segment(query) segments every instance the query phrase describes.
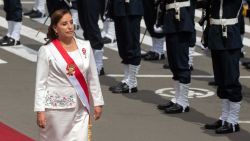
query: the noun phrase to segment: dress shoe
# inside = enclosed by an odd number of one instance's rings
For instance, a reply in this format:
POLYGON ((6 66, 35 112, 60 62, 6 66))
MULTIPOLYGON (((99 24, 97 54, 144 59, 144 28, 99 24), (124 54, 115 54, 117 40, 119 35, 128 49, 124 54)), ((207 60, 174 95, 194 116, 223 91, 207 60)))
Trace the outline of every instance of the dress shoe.
POLYGON ((0 45, 3 41, 4 42, 8 41, 8 38, 11 38, 6 35, 4 37, 0 39, 0 45))
POLYGON ((218 84, 214 81, 210 81, 209 83, 208 81, 208 85, 213 86, 217 86, 218 84))
POLYGON ((176 103, 174 105, 170 107, 165 109, 165 111, 164 109, 165 113, 170 114, 174 114, 178 113, 189 112, 189 110, 190 110, 188 106, 184 109, 182 106, 176 103))
POLYGON ((214 130, 219 128, 222 127, 222 120, 217 120, 216 122, 209 124, 205 124, 204 127, 206 129, 210 129, 214 130))
POLYGON ((137 88, 137 87, 132 88, 130 89, 128 85, 125 83, 121 84, 123 85, 118 85, 115 87, 114 88, 112 91, 112 93, 134 93, 138 91, 137 88))
POLYGON ((245 53, 243 52, 240 53, 240 58, 244 58, 245 57, 245 53))
POLYGON ((119 82, 117 85, 109 87, 109 90, 112 91, 117 87, 121 87, 124 83, 123 82, 119 82))
POLYGON ((28 16, 35 12, 36 10, 33 9, 29 11, 24 13, 23 15, 26 16, 28 16))
POLYGON ((115 43, 116 41, 116 39, 112 40, 111 38, 105 36, 105 37, 102 38, 102 43, 104 44, 115 43))
POLYGON ((245 65, 246 69, 250 69, 250 63, 249 63, 245 65))
POLYGON ((250 69, 250 62, 242 62, 242 65, 246 67, 246 69, 250 69))
POLYGON ((105 75, 104 68, 102 67, 99 73, 99 76, 105 75))
POLYGON ((6 37, 8 38, 1 40, 0 45, 1 46, 11 46, 20 45, 20 41, 16 41, 16 40, 10 37, 6 37))
POLYGON ((236 132, 240 131, 240 127, 239 124, 234 125, 230 123, 227 123, 225 124, 219 128, 215 130, 215 133, 218 134, 224 134, 236 132))
POLYGON ((166 102, 168 103, 162 104, 160 104, 156 107, 160 110, 165 110, 165 109, 170 107, 174 105, 175 104, 171 101, 166 102))
POLYGON ((168 64, 164 64, 163 67, 165 69, 169 69, 170 68, 168 64))
POLYGON ((163 54, 159 54, 156 52, 150 51, 145 54, 141 56, 145 59, 144 60, 150 61, 153 60, 161 60, 165 59, 165 55, 163 54))
POLYGON ((248 66, 246 65, 250 64, 250 62, 246 61, 241 63, 243 66, 248 66))
POLYGON ((38 10, 36 11, 35 11, 31 14, 28 16, 31 18, 40 18, 45 17, 45 14, 44 14, 38 10))
POLYGON ((189 69, 190 67, 190 71, 193 71, 194 70, 193 65, 190 65, 189 69))

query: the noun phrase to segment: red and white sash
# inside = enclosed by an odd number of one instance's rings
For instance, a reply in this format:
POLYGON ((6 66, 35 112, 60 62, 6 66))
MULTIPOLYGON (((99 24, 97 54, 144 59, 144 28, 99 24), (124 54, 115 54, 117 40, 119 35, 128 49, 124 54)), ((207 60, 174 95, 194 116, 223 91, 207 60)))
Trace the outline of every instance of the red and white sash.
MULTIPOLYGON (((89 100, 89 93, 88 86, 84 77, 77 65, 75 64, 74 60, 70 57, 65 49, 64 49, 59 40, 56 39, 52 41, 52 42, 54 46, 50 46, 49 49, 51 53, 51 55, 55 58, 56 62, 56 63, 63 73, 64 71, 66 76, 67 77, 73 86, 76 90, 79 98, 85 107, 90 111, 89 100)), ((80 47, 78 47, 78 51, 79 50, 81 55, 80 47)), ((87 52, 83 52, 85 53, 87 52)), ((85 55, 87 54, 83 54, 85 55)))

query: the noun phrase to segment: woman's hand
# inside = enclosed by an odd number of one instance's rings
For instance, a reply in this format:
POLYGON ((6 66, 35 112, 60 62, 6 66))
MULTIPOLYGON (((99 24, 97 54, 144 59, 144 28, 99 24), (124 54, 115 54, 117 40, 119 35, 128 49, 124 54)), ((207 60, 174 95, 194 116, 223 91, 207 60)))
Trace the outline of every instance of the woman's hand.
POLYGON ((102 106, 95 106, 94 109, 94 119, 97 120, 101 117, 102 111, 102 106))
POLYGON ((37 125, 41 128, 45 128, 46 124, 46 121, 45 112, 41 111, 42 112, 37 112, 37 125))

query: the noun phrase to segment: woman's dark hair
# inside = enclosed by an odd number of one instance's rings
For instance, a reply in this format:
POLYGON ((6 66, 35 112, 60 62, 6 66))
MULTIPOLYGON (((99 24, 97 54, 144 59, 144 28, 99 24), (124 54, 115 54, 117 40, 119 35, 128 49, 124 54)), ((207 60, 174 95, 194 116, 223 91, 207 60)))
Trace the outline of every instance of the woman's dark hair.
POLYGON ((69 10, 65 9, 59 9, 61 10, 56 10, 51 16, 51 22, 49 28, 48 26, 47 38, 45 40, 47 41, 46 45, 47 44, 55 39, 59 38, 58 37, 53 28, 55 27, 53 26, 56 26, 61 19, 65 14, 70 14, 71 16, 71 12, 69 10))

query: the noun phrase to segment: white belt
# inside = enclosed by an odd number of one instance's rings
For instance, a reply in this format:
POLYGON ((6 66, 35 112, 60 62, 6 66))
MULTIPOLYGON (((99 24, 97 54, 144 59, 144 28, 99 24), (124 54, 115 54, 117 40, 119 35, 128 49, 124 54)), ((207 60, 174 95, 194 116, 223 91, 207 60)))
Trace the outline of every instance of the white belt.
POLYGON ((210 23, 210 24, 215 25, 221 25, 222 27, 222 33, 223 37, 227 38, 227 25, 234 25, 238 23, 238 18, 224 19, 215 19, 211 18, 210 23))
POLYGON ((166 10, 173 9, 177 9, 183 7, 189 7, 190 5, 190 1, 186 1, 184 2, 177 2, 169 4, 166 5, 166 10))
POLYGON ((230 25, 234 25, 238 23, 238 18, 224 19, 214 19, 212 17, 210 23, 213 25, 220 25, 225 26, 230 25))

